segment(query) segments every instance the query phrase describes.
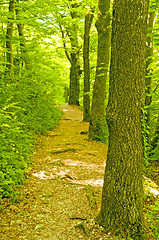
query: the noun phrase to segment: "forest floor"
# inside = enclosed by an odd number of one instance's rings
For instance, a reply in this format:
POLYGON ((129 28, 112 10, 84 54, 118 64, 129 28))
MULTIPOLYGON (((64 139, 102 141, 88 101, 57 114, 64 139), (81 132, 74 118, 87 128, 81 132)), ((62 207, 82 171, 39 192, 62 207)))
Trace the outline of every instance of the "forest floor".
POLYGON ((94 218, 99 213, 104 172, 107 150, 107 146, 101 142, 91 141, 88 140, 88 123, 82 121, 82 113, 77 107, 65 105, 61 107, 64 112, 63 117, 58 126, 52 131, 48 132, 48 134, 39 138, 36 150, 33 155, 32 160, 32 169, 26 182, 19 191, 21 192, 18 200, 14 203, 5 203, 5 207, 0 213, 0 240, 24 240, 69 240, 88 239, 92 240, 99 239, 115 239, 95 222, 94 218))

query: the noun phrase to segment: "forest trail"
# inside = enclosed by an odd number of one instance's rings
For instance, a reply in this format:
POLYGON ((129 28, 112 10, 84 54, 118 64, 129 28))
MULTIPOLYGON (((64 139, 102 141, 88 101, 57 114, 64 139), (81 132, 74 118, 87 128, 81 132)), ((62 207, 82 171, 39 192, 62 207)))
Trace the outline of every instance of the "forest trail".
POLYGON ((21 194, 17 202, 13 204, 8 203, 5 210, 0 213, 1 220, 0 227, 0 239, 5 240, 16 240, 20 239, 31 240, 54 240, 99 239, 107 239, 104 230, 95 223, 93 219, 98 214, 100 201, 99 197, 102 185, 106 158, 107 146, 100 142, 92 141, 88 141, 88 123, 82 121, 82 112, 75 106, 66 105, 61 107, 64 113, 63 117, 59 124, 53 131, 49 131, 46 136, 41 136, 38 141, 37 148, 32 158, 33 163, 31 173, 29 173, 28 181, 24 184, 20 190, 21 194))

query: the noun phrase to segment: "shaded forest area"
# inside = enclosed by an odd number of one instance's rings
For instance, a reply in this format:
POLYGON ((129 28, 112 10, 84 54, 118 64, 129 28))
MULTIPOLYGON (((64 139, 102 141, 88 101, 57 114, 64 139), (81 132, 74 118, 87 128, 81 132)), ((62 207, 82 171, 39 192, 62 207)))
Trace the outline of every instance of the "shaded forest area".
POLYGON ((159 20, 158 13, 159 5, 157 0, 145 0, 144 4, 139 0, 135 2, 123 0, 105 0, 93 1, 59 0, 55 1, 45 0, 11 0, 7 2, 2 0, 0 4, 1 13, 0 20, 0 124, 0 206, 3 211, 8 201, 16 203, 20 195, 19 188, 32 172, 32 157, 39 137, 45 136, 58 125, 63 113, 59 106, 66 104, 78 106, 83 112, 83 122, 88 124, 88 129, 80 133, 87 136, 87 141, 99 141, 108 146, 107 162, 104 179, 103 193, 100 192, 101 205, 96 220, 105 230, 114 234, 121 239, 146 239, 143 229, 143 217, 146 213, 147 228, 153 233, 149 239, 158 239, 159 235, 157 227, 159 223, 158 214, 158 197, 150 193, 143 194, 142 175, 146 179, 150 179, 159 185, 159 99, 159 20), (143 203, 145 207, 143 216, 143 203))

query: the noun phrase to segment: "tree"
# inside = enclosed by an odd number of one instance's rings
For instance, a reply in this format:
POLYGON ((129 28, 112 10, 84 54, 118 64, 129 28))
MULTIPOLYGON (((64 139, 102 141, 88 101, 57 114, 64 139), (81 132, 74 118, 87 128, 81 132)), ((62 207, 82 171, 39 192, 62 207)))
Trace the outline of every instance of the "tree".
POLYGON ((79 84, 80 74, 79 53, 78 39, 77 34, 77 22, 75 21, 78 17, 77 10, 78 4, 76 3, 71 3, 71 10, 70 12, 73 22, 71 30, 71 35, 68 36, 70 36, 71 46, 72 51, 71 54, 71 59, 70 78, 70 87, 69 104, 72 105, 79 105, 79 96, 80 88, 79 84))
POLYGON ((78 41, 79 41, 78 36, 78 6, 77 2, 70 0, 69 0, 67 4, 67 11, 69 10, 70 19, 68 16, 64 17, 65 15, 60 14, 60 18, 56 19, 59 24, 62 36, 64 49, 65 51, 66 56, 70 63, 70 77, 69 98, 69 104, 72 105, 79 105, 79 100, 80 86, 79 82, 81 74, 79 56, 80 49, 78 41), (66 37, 69 37, 70 43, 70 53, 67 48, 66 44, 66 37), (68 20, 67 18, 69 18, 69 22, 68 20))
POLYGON ((134 239, 145 239, 143 236, 143 195, 142 172, 144 152, 142 129, 142 110, 145 100, 145 71, 146 65, 145 61, 146 43, 147 20, 148 6, 148 0, 138 0, 134 1, 130 0, 115 0, 113 8, 112 31, 112 45, 110 75, 110 82, 109 97, 106 116, 109 130, 109 142, 107 160, 104 179, 101 210, 97 218, 99 224, 103 225, 105 229, 112 231, 126 239, 130 237, 134 239))
MULTIPOLYGON (((0 54, 1 68, 4 68, 5 64, 6 66, 5 61, 5 55, 6 43, 2 37, 0 39, 0 52, 1 52, 0 54)), ((0 8, 0 18, 4 20, 2 21, 1 19, 1 26, 0 30, 1 29, 0 33, 3 37, 4 36, 6 35, 5 30, 4 24, 5 20, 4 19, 4 14, 3 16, 4 12, 4 7, 1 3, 0 8)))
MULTIPOLYGON (((16 0, 16 9, 15 7, 16 16, 18 31, 20 42, 21 58, 22 64, 23 66, 25 61, 26 63, 26 58, 25 60, 24 56, 26 52, 26 45, 25 41, 26 42, 24 34, 24 24, 22 22, 21 9, 20 5, 19 0, 16 0)), ((27 63, 26 66, 27 68, 27 63)))
POLYGON ((89 129, 89 138, 92 139, 96 139, 101 140, 103 137, 104 120, 105 108, 105 100, 106 82, 108 70, 109 61, 110 41, 110 34, 111 30, 110 25, 110 1, 108 0, 107 1, 103 0, 99 0, 98 3, 98 18, 96 22, 96 26, 98 33, 98 47, 97 64, 95 82, 93 88, 93 95, 91 111, 91 115, 89 129))
POLYGON ((13 23, 15 8, 15 0, 10 0, 9 5, 9 14, 7 27, 6 42, 7 59, 7 62, 6 67, 10 72, 10 74, 13 70, 13 56, 12 41, 13 27, 13 23))
POLYGON ((85 25, 84 40, 83 53, 84 71, 84 86, 83 103, 83 120, 89 122, 90 118, 90 72, 89 55, 89 50, 90 32, 91 26, 93 19, 94 14, 91 8, 86 14, 85 17, 85 25))

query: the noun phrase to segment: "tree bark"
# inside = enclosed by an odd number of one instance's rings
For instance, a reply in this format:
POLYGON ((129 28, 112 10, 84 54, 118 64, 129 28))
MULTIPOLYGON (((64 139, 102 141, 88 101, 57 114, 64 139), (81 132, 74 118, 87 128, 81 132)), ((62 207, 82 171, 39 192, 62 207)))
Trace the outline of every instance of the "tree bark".
POLYGON ((110 5, 110 1, 108 0, 107 1, 103 0, 99 0, 98 3, 98 18, 96 23, 96 27, 98 32, 98 47, 97 64, 95 82, 93 88, 93 95, 91 111, 91 115, 89 129, 89 138, 91 139, 102 140, 103 138, 104 119, 105 111, 106 86, 106 82, 108 71, 109 62, 110 40, 111 27, 110 26, 110 11, 109 13, 110 5))
POLYGON ((91 26, 93 19, 94 15, 92 10, 89 10, 85 16, 85 24, 84 41, 83 55, 84 69, 84 86, 83 103, 83 121, 89 122, 90 120, 90 73, 89 56, 89 50, 90 32, 91 26))
POLYGON ((112 32, 112 45, 110 75, 110 79, 109 98, 106 117, 109 129, 109 142, 107 160, 104 179, 101 210, 97 218, 99 224, 103 225, 105 229, 109 230, 126 239, 130 237, 136 240, 141 239, 145 239, 143 236, 143 193, 142 174, 144 151, 142 131, 142 110, 145 100, 145 73, 146 65, 145 61, 146 43, 148 0, 138 0, 134 1, 130 0, 115 0, 113 9, 112 32))
POLYGON ((62 36, 64 50, 65 52, 65 54, 70 63, 70 78, 69 95, 69 99, 68 103, 71 105, 79 105, 79 95, 80 89, 79 85, 80 73, 79 56, 79 52, 77 38, 77 33, 72 33, 72 30, 69 34, 67 29, 67 34, 68 34, 70 38, 71 48, 71 53, 69 53, 66 46, 64 30, 62 26, 62 25, 59 24, 62 36))
POLYGON ((15 0, 10 0, 9 5, 9 14, 7 27, 6 40, 6 45, 7 59, 7 63, 6 65, 7 71, 8 69, 11 74, 13 71, 13 56, 12 41, 13 27, 13 23, 15 8, 15 0))
MULTIPOLYGON (((77 34, 77 23, 76 21, 78 17, 77 8, 78 7, 77 3, 71 3, 70 6, 71 6, 71 10, 70 12, 72 20, 72 25, 70 29, 70 33, 69 33, 71 45, 71 56, 70 79, 70 85, 69 100, 69 104, 72 105, 79 105, 79 95, 80 89, 79 82, 81 74, 80 70, 79 55, 78 37, 77 34)), ((72 2, 72 0, 69 1, 72 2)))
POLYGON ((80 71, 79 58, 78 53, 74 52, 72 52, 71 55, 71 59, 70 76, 70 81, 69 98, 69 105, 79 105, 79 95, 80 89, 79 85, 80 75, 80 71))

